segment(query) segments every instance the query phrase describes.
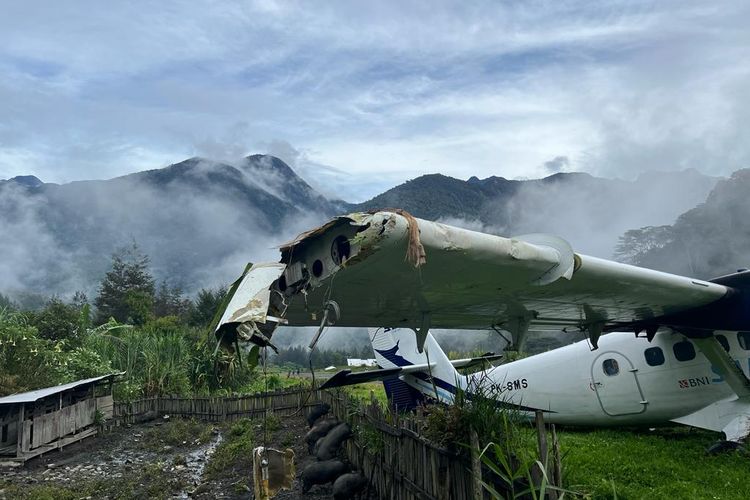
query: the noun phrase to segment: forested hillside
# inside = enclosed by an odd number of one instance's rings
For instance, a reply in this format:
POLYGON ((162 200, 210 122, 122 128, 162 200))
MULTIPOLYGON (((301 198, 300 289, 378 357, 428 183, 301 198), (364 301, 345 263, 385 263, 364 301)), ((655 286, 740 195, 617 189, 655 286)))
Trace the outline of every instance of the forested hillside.
POLYGON ((644 227, 628 231, 620 238, 615 257, 634 264, 664 271, 707 279, 734 272, 738 269, 750 267, 750 180, 750 168, 736 171, 729 179, 719 182, 709 195, 705 202, 679 216, 674 224, 644 227))

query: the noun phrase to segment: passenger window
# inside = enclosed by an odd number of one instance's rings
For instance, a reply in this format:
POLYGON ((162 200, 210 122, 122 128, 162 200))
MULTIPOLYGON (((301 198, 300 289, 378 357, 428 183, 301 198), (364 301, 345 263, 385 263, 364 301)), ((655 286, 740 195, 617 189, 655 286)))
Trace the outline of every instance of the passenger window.
POLYGON ((721 334, 716 334, 716 338, 722 346, 723 347, 725 351, 729 352, 729 345, 728 340, 725 336, 721 334))
POLYGON ((619 372, 619 367, 618 362, 614 359, 606 359, 603 363, 603 370, 606 375, 611 376, 616 376, 619 372))
POLYGON ((746 331, 741 331, 743 332, 738 332, 737 335, 738 342, 741 348, 745 350, 750 350, 750 332, 746 331))
POLYGON ((675 357, 678 361, 689 361, 695 358, 696 355, 694 347, 692 343, 686 340, 673 344, 673 350, 675 357))
POLYGON ((664 364, 665 358, 663 351, 660 347, 649 347, 644 352, 644 356, 646 361, 649 366, 658 366, 664 364))

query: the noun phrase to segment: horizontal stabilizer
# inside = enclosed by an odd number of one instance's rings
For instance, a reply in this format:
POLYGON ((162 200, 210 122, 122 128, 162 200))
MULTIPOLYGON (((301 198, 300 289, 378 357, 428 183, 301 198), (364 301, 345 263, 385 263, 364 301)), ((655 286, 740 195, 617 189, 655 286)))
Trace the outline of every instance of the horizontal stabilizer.
POLYGON ((412 365, 401 367, 389 368, 356 372, 349 370, 343 370, 338 372, 324 383, 320 388, 323 389, 346 386, 378 380, 382 380, 404 374, 421 371, 425 371, 435 367, 435 363, 429 364, 412 365))
MULTIPOLYGON (((434 369, 436 365, 434 362, 429 365, 425 364, 407 365, 407 366, 355 372, 348 370, 342 370, 338 372, 323 384, 319 389, 326 389, 364 383, 379 380, 383 380, 405 374, 417 372, 429 372, 430 368, 434 369)), ((480 357, 455 360, 449 362, 456 368, 465 368, 479 365, 496 360, 500 359, 504 356, 490 353, 480 357)))
POLYGON ((355 372, 348 370, 342 370, 338 372, 321 385, 320 389, 327 389, 352 385, 390 378, 396 376, 403 371, 401 368, 388 368, 383 369, 355 372))
POLYGON ((462 359, 456 360, 452 360, 451 363, 455 368, 467 368, 479 365, 483 365, 503 358, 503 355, 500 355, 492 353, 488 353, 479 357, 462 359))

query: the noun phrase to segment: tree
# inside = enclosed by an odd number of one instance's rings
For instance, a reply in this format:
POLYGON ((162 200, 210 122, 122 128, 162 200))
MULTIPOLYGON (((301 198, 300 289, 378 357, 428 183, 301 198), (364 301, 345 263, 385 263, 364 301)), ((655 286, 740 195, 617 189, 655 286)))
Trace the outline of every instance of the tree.
POLYGON ((29 314, 30 321, 37 329, 39 337, 50 340, 56 341, 65 340, 71 345, 77 345, 82 332, 81 315, 80 309, 74 305, 65 303, 58 298, 52 298, 48 303, 45 308, 38 312, 29 314))
POLYGON ((620 237, 614 252, 614 259, 621 262, 637 265, 641 265, 645 256, 650 252, 663 248, 674 241, 673 226, 665 225, 663 226, 649 226, 627 231, 620 237))
POLYGON ((107 272, 101 283, 98 295, 95 300, 95 305, 97 309, 96 324, 102 324, 112 318, 119 322, 124 322, 140 325, 146 322, 153 314, 154 296, 154 281, 149 269, 150 259, 142 253, 134 242, 130 247, 124 248, 113 254, 111 271, 107 272))
POLYGON ((18 309, 18 305, 9 297, 0 293, 0 310, 14 311, 18 309))
POLYGON ((183 297, 181 288, 176 286, 170 288, 166 281, 162 281, 154 299, 154 314, 157 318, 161 317, 172 316, 177 317, 184 321, 187 315, 191 305, 190 300, 183 297))
POLYGON ((199 291, 194 304, 190 313, 189 323, 191 326, 204 327, 208 326, 211 322, 228 291, 226 287, 220 287, 216 289, 208 289, 204 288, 199 291))

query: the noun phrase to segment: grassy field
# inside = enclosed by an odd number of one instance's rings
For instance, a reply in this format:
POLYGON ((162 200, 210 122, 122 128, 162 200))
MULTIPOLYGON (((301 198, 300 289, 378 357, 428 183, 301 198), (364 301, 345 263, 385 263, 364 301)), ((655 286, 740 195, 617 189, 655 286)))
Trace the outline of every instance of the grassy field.
POLYGON ((373 395, 378 402, 384 407, 388 404, 384 388, 382 382, 370 382, 366 383, 349 386, 346 389, 349 394, 361 400, 369 402, 373 395))
POLYGON ((561 447, 565 455, 566 486, 594 498, 643 499, 721 499, 750 498, 750 456, 735 452, 714 456, 706 455, 705 448, 717 439, 717 434, 695 430, 685 427, 668 427, 649 431, 645 429, 617 430, 579 430, 567 429, 560 433, 561 447))
MULTIPOLYGON (((611 499, 725 499, 750 498, 750 455, 736 452, 712 456, 706 454, 705 449, 718 439, 718 434, 680 426, 659 428, 652 431, 640 428, 626 429, 582 429, 568 428, 558 431, 561 443, 566 488, 576 492, 578 498, 611 499)), ((351 394, 369 401, 371 392, 375 394, 376 399, 387 404, 382 383, 374 382, 347 388, 351 394)), ((534 442, 530 431, 528 442, 534 442)))

